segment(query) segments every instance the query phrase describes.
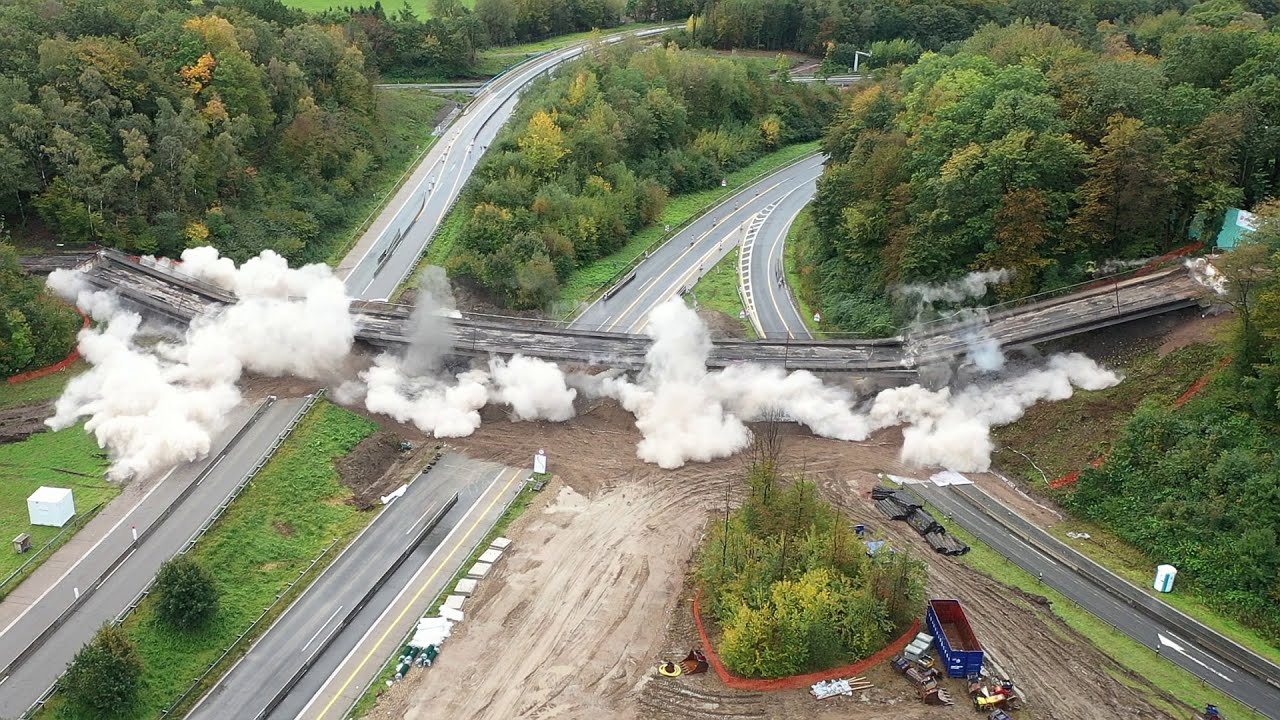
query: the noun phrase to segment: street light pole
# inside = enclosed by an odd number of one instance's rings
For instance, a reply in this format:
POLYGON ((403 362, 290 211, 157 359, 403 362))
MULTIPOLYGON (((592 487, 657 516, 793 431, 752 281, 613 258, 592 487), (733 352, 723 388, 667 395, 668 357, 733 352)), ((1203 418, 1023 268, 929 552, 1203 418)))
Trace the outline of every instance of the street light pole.
POLYGON ((871 52, 855 51, 855 55, 853 69, 853 73, 856 75, 859 69, 859 61, 860 57, 871 57, 871 52))

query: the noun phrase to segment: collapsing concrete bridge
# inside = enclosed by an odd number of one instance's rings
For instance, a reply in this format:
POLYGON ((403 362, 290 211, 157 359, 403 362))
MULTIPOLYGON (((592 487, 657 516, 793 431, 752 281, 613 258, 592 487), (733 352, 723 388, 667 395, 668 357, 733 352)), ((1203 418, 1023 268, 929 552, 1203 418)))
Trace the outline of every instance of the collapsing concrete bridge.
MULTIPOLYGON (((1090 284, 1071 292, 986 309, 979 319, 972 315, 964 322, 939 321, 912 332, 910 336, 880 339, 756 340, 716 340, 708 360, 712 368, 747 362, 820 372, 837 372, 864 375, 914 375, 919 367, 964 356, 979 336, 1007 347, 1040 343, 1204 303, 1205 289, 1177 266, 1145 275, 1090 284)), ((526 355, 551 361, 634 369, 642 368, 650 340, 644 336, 570 329, 559 323, 487 316, 473 316, 451 320, 452 353, 459 356, 526 355)), ((232 293, 169 268, 147 264, 114 251, 103 250, 87 263, 85 279, 96 287, 111 291, 140 308, 184 324, 197 315, 237 301, 232 293)), ((392 349, 409 343, 411 306, 355 300, 350 308, 356 319, 356 338, 372 346, 392 349)))

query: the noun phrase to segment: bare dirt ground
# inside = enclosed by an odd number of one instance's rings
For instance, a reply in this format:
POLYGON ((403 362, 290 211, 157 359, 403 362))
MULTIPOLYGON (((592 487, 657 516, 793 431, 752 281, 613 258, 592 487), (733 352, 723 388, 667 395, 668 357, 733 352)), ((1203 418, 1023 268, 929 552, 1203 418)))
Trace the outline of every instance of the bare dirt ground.
POLYGON ((44 420, 52 416, 54 403, 49 401, 12 407, 0 411, 0 443, 16 442, 23 440, 33 434, 50 429, 44 424, 44 420))
MULTIPOLYGON (((636 460, 633 447, 639 438, 629 415, 611 403, 600 403, 569 423, 513 424, 493 416, 474 436, 453 443, 472 456, 520 465, 538 448, 547 447, 557 480, 508 533, 516 543, 467 606, 467 621, 455 629, 436 667, 412 673, 384 695, 370 717, 420 719, 442 717, 491 718, 926 718, 975 715, 963 704, 947 710, 925 707, 912 698, 906 681, 880 667, 870 673, 877 687, 863 696, 815 702, 802 690, 762 694, 727 690, 712 674, 674 681, 658 678, 653 669, 660 660, 683 654, 693 645, 685 575, 708 518, 731 494, 743 465, 737 458, 665 471, 636 460)), ((1032 708, 1020 717, 1061 720, 1096 717, 1165 718, 1136 691, 1112 677, 1124 673, 1030 597, 999 585, 955 559, 930 554, 917 536, 877 516, 867 496, 878 471, 912 474, 897 462, 897 437, 889 432, 862 444, 817 439, 797 428, 787 427, 787 455, 792 466, 802 469, 857 522, 867 523, 930 562, 929 593, 964 600, 979 638, 1026 691, 1032 708)))
POLYGON ((699 317, 706 325, 712 339, 746 339, 747 335, 744 327, 741 321, 721 311, 704 308, 700 308, 696 311, 699 317))
POLYGON ((347 455, 339 460, 338 469, 342 482, 354 492, 351 503, 361 510, 372 507, 379 502, 380 498, 414 477, 440 446, 437 442, 420 440, 422 433, 416 432, 408 438, 394 427, 381 430, 363 440, 347 455), (403 439, 414 443, 411 450, 400 450, 400 443, 403 439))

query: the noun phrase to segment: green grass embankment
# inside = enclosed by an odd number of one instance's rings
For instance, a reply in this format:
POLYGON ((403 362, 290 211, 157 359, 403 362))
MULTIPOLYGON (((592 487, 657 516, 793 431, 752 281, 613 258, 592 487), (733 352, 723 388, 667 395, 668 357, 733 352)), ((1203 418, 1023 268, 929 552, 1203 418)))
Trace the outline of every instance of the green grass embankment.
POLYGON ((56 432, 38 433, 21 442, 0 444, 0 523, 6 543, 24 531, 32 535, 32 551, 20 555, 9 550, 0 554, 0 582, 34 557, 35 561, 0 589, 0 598, 10 592, 46 560, 86 522, 95 508, 120 494, 120 486, 104 479, 108 463, 93 437, 85 432, 81 424, 56 432), (63 487, 72 489, 77 514, 69 531, 58 537, 63 528, 30 525, 27 498, 41 486, 63 487), (36 556, 31 555, 56 537, 58 541, 36 556))
MULTIPOLYGON (((145 667, 139 701, 119 718, 157 718, 256 619, 317 556, 337 538, 338 544, 288 594, 220 666, 223 673, 319 573, 374 516, 357 510, 348 501, 352 493, 341 481, 334 462, 377 429, 375 423, 323 400, 314 407, 263 469, 188 554, 209 569, 221 590, 220 609, 208 628, 197 631, 176 631, 157 621, 150 597, 122 624, 127 633, 136 642, 145 667)), ((69 720, 91 720, 56 696, 39 717, 69 720)), ((204 689, 190 694, 184 706, 192 705, 204 689)), ((205 682, 210 686, 219 676, 214 672, 205 682)))

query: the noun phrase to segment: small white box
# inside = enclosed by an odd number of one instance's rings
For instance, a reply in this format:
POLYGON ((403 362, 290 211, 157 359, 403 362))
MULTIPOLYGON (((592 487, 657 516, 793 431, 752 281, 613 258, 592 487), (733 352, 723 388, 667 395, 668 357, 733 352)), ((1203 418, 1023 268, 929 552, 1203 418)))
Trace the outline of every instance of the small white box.
POLYGON ((477 562, 468 572, 466 577, 470 578, 479 579, 484 578, 492 567, 490 563, 477 562))
POLYGON ((465 596, 469 596, 474 593, 477 586, 477 580, 468 578, 464 578, 457 582, 454 592, 459 595, 465 596))
POLYGON ((442 607, 440 611, 440 616, 454 622, 462 622, 464 619, 464 613, 460 610, 456 610, 446 607, 442 607))
POLYGON ((491 564, 496 563, 498 559, 502 556, 502 551, 495 549, 488 549, 478 557, 479 561, 482 562, 491 564))
POLYGON ((495 548, 500 550, 504 550, 511 545, 512 541, 505 537, 498 537, 491 543, 490 547, 495 548))
POLYGON ((455 594, 447 597, 443 605, 443 607, 455 610, 461 610, 465 600, 465 596, 455 594))
POLYGON ((73 494, 71 489, 42 486, 34 493, 27 500, 31 524, 56 527, 63 527, 75 514, 73 494))

